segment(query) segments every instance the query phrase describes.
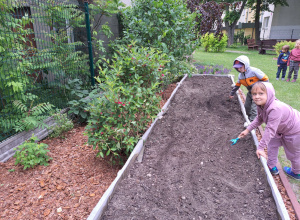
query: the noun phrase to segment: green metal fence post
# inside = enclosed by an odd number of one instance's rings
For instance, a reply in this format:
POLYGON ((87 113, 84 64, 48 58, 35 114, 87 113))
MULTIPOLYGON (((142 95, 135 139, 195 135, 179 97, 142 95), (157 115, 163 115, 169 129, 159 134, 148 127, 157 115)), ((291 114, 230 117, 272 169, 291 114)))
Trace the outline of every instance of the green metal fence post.
POLYGON ((93 61, 92 44, 91 35, 90 24, 89 13, 88 2, 86 1, 84 2, 85 6, 85 15, 86 25, 87 35, 88 45, 89 55, 90 65, 91 81, 92 86, 96 85, 95 84, 94 72, 93 61))

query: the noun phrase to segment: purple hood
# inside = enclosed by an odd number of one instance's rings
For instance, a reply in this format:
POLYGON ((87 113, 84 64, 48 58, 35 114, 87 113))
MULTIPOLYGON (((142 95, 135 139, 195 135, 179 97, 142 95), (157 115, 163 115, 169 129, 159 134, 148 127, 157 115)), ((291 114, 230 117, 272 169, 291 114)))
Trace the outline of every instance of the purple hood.
POLYGON ((262 82, 265 86, 267 90, 267 101, 263 108, 261 106, 257 106, 258 114, 261 114, 265 122, 267 121, 268 111, 269 113, 268 108, 272 108, 272 104, 274 101, 275 100, 279 101, 275 96, 275 90, 272 84, 268 82, 262 82))

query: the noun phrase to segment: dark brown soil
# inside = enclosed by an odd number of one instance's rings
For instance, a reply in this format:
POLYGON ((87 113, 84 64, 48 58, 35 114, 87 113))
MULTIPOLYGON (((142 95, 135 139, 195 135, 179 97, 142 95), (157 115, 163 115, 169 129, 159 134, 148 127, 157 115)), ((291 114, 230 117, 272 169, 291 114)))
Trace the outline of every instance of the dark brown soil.
POLYGON ((229 77, 200 76, 186 79, 175 95, 168 110, 161 120, 156 124, 146 143, 143 161, 142 163, 135 162, 115 192, 102 219, 231 219, 278 219, 276 206, 262 166, 255 154, 255 146, 250 135, 231 147, 229 140, 236 137, 243 129, 244 120, 236 97, 231 101, 227 100, 232 83, 229 77))

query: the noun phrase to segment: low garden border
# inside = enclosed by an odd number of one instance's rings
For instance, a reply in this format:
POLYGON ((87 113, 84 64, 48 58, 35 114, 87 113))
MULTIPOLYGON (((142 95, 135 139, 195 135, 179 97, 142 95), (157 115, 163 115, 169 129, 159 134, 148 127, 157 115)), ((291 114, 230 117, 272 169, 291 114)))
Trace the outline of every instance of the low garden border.
MULTIPOLYGON (((187 77, 186 74, 184 77, 177 85, 168 101, 166 102, 161 111, 156 118, 149 128, 142 137, 135 147, 127 161, 123 167, 118 173, 116 178, 105 192, 87 219, 90 220, 95 220, 100 219, 106 208, 115 190, 119 183, 123 178, 125 176, 131 165, 136 159, 140 162, 142 161, 144 148, 144 143, 151 132, 157 120, 161 119, 163 115, 167 110, 170 103, 175 94, 182 83, 187 77)), ((267 178, 269 184, 277 207, 277 210, 281 218, 281 219, 285 220, 290 219, 282 198, 272 176, 267 166, 266 159, 261 156, 260 160, 263 165, 267 178)), ((248 124, 250 123, 247 117, 244 106, 242 102, 241 98, 237 92, 237 94, 242 112, 245 119, 248 124)), ((223 75, 213 74, 215 75, 207 74, 194 74, 191 76, 201 76, 205 75, 216 76, 230 77, 233 83, 234 83, 233 75, 223 75)), ((258 146, 258 141, 254 130, 251 133, 256 146, 258 146)))
MULTIPOLYGON (((28 131, 24 131, 15 135, 12 136, 5 140, 0 143, 0 162, 5 162, 15 154, 15 150, 14 149, 20 145, 25 141, 30 139, 33 133, 38 139, 39 140, 41 140, 48 136, 48 135, 53 132, 47 128, 35 128, 35 129, 28 131)), ((44 120, 45 125, 46 124, 50 127, 56 124, 54 119, 53 116, 50 117, 44 120)), ((69 108, 66 108, 60 111, 61 114, 68 112, 69 108)))

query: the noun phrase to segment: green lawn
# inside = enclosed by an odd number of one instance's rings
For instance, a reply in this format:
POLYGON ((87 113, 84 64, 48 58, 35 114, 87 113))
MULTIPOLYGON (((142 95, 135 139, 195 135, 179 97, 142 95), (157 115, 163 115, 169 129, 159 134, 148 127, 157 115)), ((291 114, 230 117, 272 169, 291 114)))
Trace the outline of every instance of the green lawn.
MULTIPOLYGON (((276 93, 276 97, 280 100, 290 105, 294 108, 300 111, 300 103, 299 99, 300 93, 300 77, 295 84, 293 83, 279 80, 278 82, 276 79, 277 65, 277 59, 276 55, 271 55, 271 52, 267 52, 267 55, 260 55, 258 51, 248 50, 246 46, 237 46, 237 48, 229 48, 223 53, 210 53, 204 52, 204 48, 200 48, 195 51, 193 58, 197 64, 206 65, 223 65, 225 68, 233 70, 229 73, 235 75, 235 81, 237 80, 238 72, 232 67, 234 59, 241 55, 245 55, 249 57, 250 61, 250 66, 258 68, 268 75, 270 81, 273 85, 275 89, 276 93)), ((294 191, 299 202, 300 202, 300 182, 289 178, 290 183, 294 191)), ((282 166, 290 166, 290 162, 286 159, 284 151, 281 146, 279 153, 279 160, 282 166)), ((243 85, 241 88, 246 95, 247 90, 243 85)), ((287 71, 286 78, 287 78, 289 67, 287 71)))
MULTIPOLYGON (((258 51, 248 50, 246 46, 239 46, 236 48, 229 48, 223 53, 210 53, 204 52, 204 48, 200 48, 194 53, 193 59, 198 63, 204 65, 223 65, 225 68, 232 69, 231 74, 235 75, 235 80, 237 80, 238 72, 232 67, 234 59, 241 55, 245 55, 249 57, 251 66, 261 69, 265 73, 267 74, 276 91, 276 97, 280 100, 290 105, 294 108, 300 111, 300 104, 299 100, 300 92, 300 77, 296 83, 287 82, 279 80, 279 81, 276 80, 277 64, 277 60, 276 55, 270 55, 269 50, 267 55, 262 55, 258 54, 258 51)), ((245 87, 241 86, 244 92, 246 92, 245 87)))

